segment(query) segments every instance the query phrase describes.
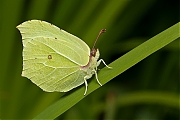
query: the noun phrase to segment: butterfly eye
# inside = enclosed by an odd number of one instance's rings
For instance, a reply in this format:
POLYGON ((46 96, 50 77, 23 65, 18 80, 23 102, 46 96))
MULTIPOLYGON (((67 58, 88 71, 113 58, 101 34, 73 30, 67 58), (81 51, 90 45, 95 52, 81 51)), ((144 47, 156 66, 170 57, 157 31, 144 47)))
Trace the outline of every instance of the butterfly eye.
POLYGON ((91 51, 91 56, 95 57, 97 50, 93 48, 91 51))

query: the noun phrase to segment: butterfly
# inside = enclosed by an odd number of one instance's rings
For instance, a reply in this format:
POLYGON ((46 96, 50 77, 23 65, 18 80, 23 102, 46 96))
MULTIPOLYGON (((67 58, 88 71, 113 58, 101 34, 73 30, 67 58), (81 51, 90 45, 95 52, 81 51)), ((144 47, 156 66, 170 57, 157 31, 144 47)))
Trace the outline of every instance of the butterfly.
POLYGON ((99 34, 96 40, 92 49, 90 50, 89 46, 85 42, 79 38, 59 28, 54 25, 44 21, 38 20, 29 20, 17 26, 17 28, 20 32, 22 36, 23 50, 22 54, 23 58, 23 65, 22 76, 26 77, 31 80, 31 81, 42 89, 47 92, 66 92, 81 85, 85 82, 85 90, 84 95, 86 94, 88 86, 87 79, 89 79, 95 74, 96 79, 98 83, 102 86, 98 79, 97 72, 97 68, 102 61, 106 67, 110 68, 112 67, 107 66, 103 59, 98 60, 100 55, 99 50, 94 48, 96 42, 100 35, 106 31, 106 29, 102 29, 99 34))

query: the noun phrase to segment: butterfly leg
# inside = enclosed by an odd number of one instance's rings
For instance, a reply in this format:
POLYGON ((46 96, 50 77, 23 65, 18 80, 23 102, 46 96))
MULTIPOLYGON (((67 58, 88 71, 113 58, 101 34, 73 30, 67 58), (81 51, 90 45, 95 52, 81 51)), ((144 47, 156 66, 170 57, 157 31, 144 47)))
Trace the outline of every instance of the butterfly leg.
POLYGON ((87 79, 85 75, 84 80, 86 89, 85 87, 85 89, 84 96, 86 93, 88 88, 87 79))
MULTIPOLYGON (((88 88, 87 79, 91 78, 92 74, 91 75, 88 75, 84 77, 85 87, 86 87, 85 90, 84 94, 85 96, 88 88)), ((101 86, 103 85, 99 82, 97 73, 95 69, 91 71, 95 73, 92 73, 95 74, 96 79, 99 85, 101 86)))
POLYGON ((86 94, 88 85, 86 79, 84 77, 84 81, 86 88, 84 94, 85 96, 86 94))
POLYGON ((96 70, 93 70, 94 73, 97 81, 100 86, 101 86, 103 85, 99 82, 96 70))
POLYGON ((102 61, 104 65, 110 69, 112 69, 112 67, 109 67, 105 62, 103 59, 101 59, 97 62, 97 66, 99 66, 102 61))

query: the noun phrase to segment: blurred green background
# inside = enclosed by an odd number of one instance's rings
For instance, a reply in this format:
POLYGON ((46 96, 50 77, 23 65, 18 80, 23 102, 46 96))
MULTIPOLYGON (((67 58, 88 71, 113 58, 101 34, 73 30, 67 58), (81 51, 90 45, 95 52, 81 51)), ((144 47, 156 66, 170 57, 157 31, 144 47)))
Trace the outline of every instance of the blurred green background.
MULTIPOLYGON (((177 2, 161 0, 0 0, 0 34, 1 38, 0 43, 0 48, 1 52, 0 59, 0 105, 1 109, 0 114, 0 118, 9 119, 30 119, 34 117, 51 104, 59 99, 62 93, 47 93, 43 91, 29 80, 25 78, 21 77, 22 63, 22 46, 20 33, 16 28, 17 25, 25 21, 33 19, 45 20, 77 36, 86 42, 91 47, 98 33, 102 28, 106 28, 107 32, 101 36, 96 46, 100 49, 101 57, 108 63, 110 63, 135 47, 166 29, 179 22, 179 3, 177 2)), ((179 119, 179 103, 177 102, 179 98, 179 41, 176 40, 129 69, 106 84, 91 94, 60 116, 56 119, 95 119, 99 120, 110 119, 143 119, 172 120, 179 119)))

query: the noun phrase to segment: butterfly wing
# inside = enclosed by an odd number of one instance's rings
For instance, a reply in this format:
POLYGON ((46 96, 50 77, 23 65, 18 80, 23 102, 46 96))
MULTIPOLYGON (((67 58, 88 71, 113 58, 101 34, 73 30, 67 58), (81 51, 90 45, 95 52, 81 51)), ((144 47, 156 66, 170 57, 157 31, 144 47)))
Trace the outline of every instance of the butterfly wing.
POLYGON ((84 66, 88 64, 89 60, 90 53, 90 49, 84 41, 73 35, 51 24, 44 21, 35 20, 31 20, 23 23, 16 27, 19 29, 22 36, 23 44, 23 68, 22 75, 28 78, 37 85, 45 91, 51 92, 55 91, 64 92, 68 91, 84 83, 84 77, 86 74, 84 71, 80 70, 80 66, 84 66))
POLYGON ((38 37, 33 39, 28 42, 27 43, 23 50, 23 67, 22 76, 24 76, 28 78, 34 83, 38 86, 45 91, 51 92, 55 91, 64 92, 68 91, 84 83, 84 77, 86 74, 81 69, 80 71, 80 67, 76 62, 72 61, 75 59, 79 59, 80 57, 77 52, 79 49, 73 44, 64 45, 64 41, 58 40, 54 38, 48 38, 38 37), (76 54, 74 55, 78 58, 73 58, 73 60, 67 56, 65 55, 67 54, 71 54, 76 54), (69 49, 69 47, 71 48, 73 49, 69 49), (65 53, 66 50, 66 54, 65 53))
MULTIPOLYGON (((72 44, 78 48, 78 55, 82 57, 82 59, 78 60, 73 60, 77 63, 82 66, 87 65, 88 61, 89 63, 90 49, 86 43, 77 37, 55 26, 47 22, 38 20, 29 20, 31 21, 27 21, 17 26, 18 30, 19 29, 22 36, 23 44, 24 47, 26 47, 26 44, 33 39, 38 37, 51 38, 63 41, 67 43, 68 44, 72 44)), ((74 58, 76 57, 76 54, 69 54, 69 58, 73 59, 74 58)), ((61 47, 62 47, 57 44, 56 46, 61 47)))

